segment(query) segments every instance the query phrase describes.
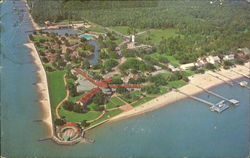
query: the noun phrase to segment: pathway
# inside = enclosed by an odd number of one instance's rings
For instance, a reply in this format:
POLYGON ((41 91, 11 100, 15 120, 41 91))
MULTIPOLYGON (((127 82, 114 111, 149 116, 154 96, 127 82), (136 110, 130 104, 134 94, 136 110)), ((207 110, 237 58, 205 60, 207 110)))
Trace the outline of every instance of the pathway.
MULTIPOLYGON (((67 99, 68 101, 69 95, 69 90, 67 89, 65 98, 57 105, 56 110, 56 114, 57 118, 61 119, 59 118, 61 118, 59 114, 58 110, 67 99)), ((66 73, 64 76, 64 81, 65 87, 67 83, 66 82, 66 73)))
POLYGON ((100 115, 96 118, 92 120, 88 120, 87 123, 91 123, 103 117, 106 112, 107 111, 103 111, 101 115, 100 115))

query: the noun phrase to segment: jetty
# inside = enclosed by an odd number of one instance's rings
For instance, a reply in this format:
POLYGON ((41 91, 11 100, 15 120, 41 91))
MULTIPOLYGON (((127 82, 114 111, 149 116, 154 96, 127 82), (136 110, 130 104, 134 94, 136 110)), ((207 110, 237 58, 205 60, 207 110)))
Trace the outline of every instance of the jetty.
POLYGON ((190 95, 180 91, 181 90, 176 89, 174 90, 192 99, 200 102, 205 104, 209 106, 213 106, 216 105, 212 103, 203 99, 190 95))
POLYGON ((230 70, 233 72, 243 76, 249 79, 250 79, 250 76, 247 75, 240 72, 234 71, 236 70, 230 70))
POLYGON ((50 137, 48 138, 41 138, 37 141, 45 141, 53 139, 50 137))
POLYGON ((228 102, 233 105, 235 105, 239 102, 237 100, 233 99, 229 99, 212 91, 206 89, 198 85, 192 84, 195 86, 201 89, 209 94, 213 95, 219 98, 228 102))
MULTIPOLYGON (((231 80, 233 84, 234 83, 235 83, 241 86, 242 87, 240 82, 239 81, 235 81, 233 80, 229 77, 219 73, 216 73, 222 76, 231 80)), ((243 86, 246 88, 249 90, 250 90, 250 87, 248 86, 243 86)))
POLYGON ((233 86, 233 82, 229 82, 217 76, 210 73, 208 73, 209 75, 218 79, 226 83, 231 86, 233 86))

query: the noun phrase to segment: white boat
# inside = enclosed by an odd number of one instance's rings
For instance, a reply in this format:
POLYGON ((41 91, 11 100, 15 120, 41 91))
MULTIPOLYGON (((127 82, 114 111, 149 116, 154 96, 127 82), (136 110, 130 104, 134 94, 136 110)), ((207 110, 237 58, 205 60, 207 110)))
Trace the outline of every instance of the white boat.
POLYGON ((226 104, 225 100, 223 100, 213 106, 211 107, 210 108, 211 111, 215 111, 219 113, 220 113, 227 109, 228 107, 229 109, 229 105, 226 104))
POLYGON ((248 83, 247 81, 241 81, 240 83, 239 81, 240 86, 245 87, 249 84, 248 83))

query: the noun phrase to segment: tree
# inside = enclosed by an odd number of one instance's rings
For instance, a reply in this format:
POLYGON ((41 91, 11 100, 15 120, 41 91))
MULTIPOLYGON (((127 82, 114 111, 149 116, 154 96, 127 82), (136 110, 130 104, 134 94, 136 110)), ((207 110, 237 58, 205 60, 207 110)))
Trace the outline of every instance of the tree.
POLYGON ((93 99, 93 102, 98 105, 102 105, 106 103, 106 97, 104 93, 102 92, 98 92, 93 99))
POLYGON ((81 126, 83 127, 87 127, 91 124, 86 121, 88 120, 84 120, 81 122, 81 126))
POLYGON ((90 67, 90 65, 88 61, 87 60, 83 60, 82 63, 82 69, 89 69, 90 67))
POLYGON ((123 83, 123 79, 122 81, 120 76, 114 76, 113 78, 112 76, 112 81, 109 83, 114 84, 122 84, 123 83))
POLYGON ((142 89, 142 91, 146 91, 147 94, 158 94, 160 91, 159 87, 154 85, 150 85, 148 86, 144 86, 142 89))
POLYGON ((122 94, 129 92, 128 91, 126 88, 122 87, 117 87, 116 90, 117 93, 122 94))
POLYGON ((79 40, 83 43, 84 43, 88 40, 86 38, 82 38, 79 40))
POLYGON ((54 122, 56 126, 61 126, 65 124, 66 122, 62 119, 55 119, 55 121, 54 122))
POLYGON ((212 70, 216 69, 216 68, 213 64, 209 63, 208 62, 205 66, 207 69, 212 70))
POLYGON ((165 85, 167 84, 167 82, 165 78, 166 77, 164 77, 160 74, 153 76, 149 78, 149 81, 155 83, 156 86, 165 85))
POLYGON ((77 104, 76 103, 73 107, 73 111, 79 113, 84 113, 83 107, 81 105, 77 104))
POLYGON ((113 59, 109 59, 107 60, 103 63, 103 67, 104 66, 106 70, 110 71, 111 69, 117 65, 118 65, 118 64, 117 60, 113 59))
POLYGON ((63 108, 66 110, 70 111, 74 111, 73 110, 74 103, 69 101, 65 101, 63 104, 63 108))

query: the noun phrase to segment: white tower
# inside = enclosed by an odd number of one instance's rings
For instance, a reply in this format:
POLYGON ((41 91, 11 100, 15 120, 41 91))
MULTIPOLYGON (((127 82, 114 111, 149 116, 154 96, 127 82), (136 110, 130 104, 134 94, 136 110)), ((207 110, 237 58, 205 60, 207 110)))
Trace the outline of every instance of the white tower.
POLYGON ((132 43, 136 42, 135 41, 135 37, 136 36, 132 35, 132 43))

